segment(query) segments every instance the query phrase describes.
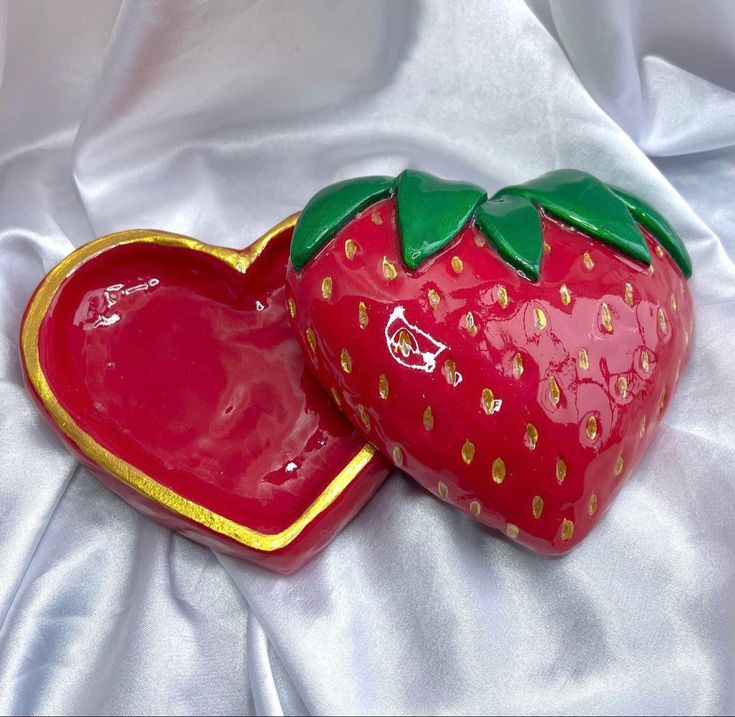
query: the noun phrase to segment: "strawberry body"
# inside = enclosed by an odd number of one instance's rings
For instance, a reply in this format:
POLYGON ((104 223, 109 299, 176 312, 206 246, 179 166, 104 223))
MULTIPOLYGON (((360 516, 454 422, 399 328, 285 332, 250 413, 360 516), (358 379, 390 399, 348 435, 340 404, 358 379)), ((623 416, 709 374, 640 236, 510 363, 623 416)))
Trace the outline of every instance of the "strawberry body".
POLYGON ((682 270, 648 230, 638 227, 651 256, 650 266, 585 233, 536 206, 543 241, 537 281, 532 281, 510 265, 487 239, 473 215, 448 242, 414 268, 407 267, 399 229, 400 198, 390 195, 361 208, 299 271, 290 265, 286 282, 293 324, 318 380, 370 442, 433 494, 536 551, 560 554, 579 542, 601 517, 649 443, 689 358, 692 327, 691 299, 682 270))

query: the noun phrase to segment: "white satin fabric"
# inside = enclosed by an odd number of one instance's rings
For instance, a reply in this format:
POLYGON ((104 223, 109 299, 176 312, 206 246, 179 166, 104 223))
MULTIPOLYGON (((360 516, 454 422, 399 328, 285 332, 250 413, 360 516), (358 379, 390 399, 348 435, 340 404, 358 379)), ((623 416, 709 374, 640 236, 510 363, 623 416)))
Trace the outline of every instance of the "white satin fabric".
POLYGON ((63 3, 20 0, 0 4, 0 695, 1 713, 173 713, 451 713, 710 714, 735 712, 735 432, 733 428, 735 332, 735 3, 712 0, 570 1, 232 2, 69 0, 63 3), (476 524, 396 473, 332 545, 299 573, 284 578, 211 552, 144 519, 78 466, 41 419, 22 388, 16 340, 22 309, 42 275, 73 248, 99 235, 129 227, 158 227, 241 248, 329 183, 353 175, 400 172, 406 165, 479 183, 491 191, 561 166, 585 169, 648 200, 669 218, 684 238, 693 258, 696 325, 693 360, 648 455, 586 543, 561 560, 535 556, 476 524))

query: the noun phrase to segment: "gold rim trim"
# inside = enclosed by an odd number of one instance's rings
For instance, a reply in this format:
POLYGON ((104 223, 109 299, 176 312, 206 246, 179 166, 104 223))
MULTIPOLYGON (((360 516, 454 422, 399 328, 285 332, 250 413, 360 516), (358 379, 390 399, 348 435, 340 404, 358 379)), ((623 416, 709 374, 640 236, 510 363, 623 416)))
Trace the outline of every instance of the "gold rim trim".
POLYGON ((26 314, 21 331, 21 353, 30 383, 52 420, 85 456, 109 474, 171 512, 184 517, 220 535, 225 536, 249 548, 266 552, 278 551, 292 543, 308 525, 333 504, 373 458, 377 449, 366 443, 331 481, 325 489, 292 524, 276 534, 262 533, 216 513, 184 497, 160 483, 103 447, 81 428, 59 402, 42 370, 38 342, 41 324, 61 284, 84 263, 114 247, 135 243, 148 243, 188 249, 213 256, 240 273, 245 273, 273 238, 294 226, 298 217, 297 213, 287 218, 264 234, 249 247, 242 251, 209 245, 185 236, 149 230, 129 230, 105 236, 80 247, 52 269, 38 287, 26 314))

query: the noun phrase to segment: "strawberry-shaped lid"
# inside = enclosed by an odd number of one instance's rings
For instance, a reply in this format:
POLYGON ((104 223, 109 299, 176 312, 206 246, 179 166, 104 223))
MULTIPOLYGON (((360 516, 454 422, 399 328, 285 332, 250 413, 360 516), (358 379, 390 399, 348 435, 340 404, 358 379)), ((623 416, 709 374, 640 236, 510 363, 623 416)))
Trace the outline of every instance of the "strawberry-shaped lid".
POLYGON ((409 169, 396 178, 371 177, 345 181, 322 190, 306 206, 294 231, 286 293, 294 308, 291 319, 313 372, 358 430, 387 457, 435 495, 530 548, 552 554, 570 549, 592 529, 640 458, 661 419, 689 357, 693 323, 691 301, 685 278, 691 274, 691 264, 681 239, 657 212, 631 195, 577 170, 561 170, 499 191, 491 198, 476 184, 443 180, 409 169))

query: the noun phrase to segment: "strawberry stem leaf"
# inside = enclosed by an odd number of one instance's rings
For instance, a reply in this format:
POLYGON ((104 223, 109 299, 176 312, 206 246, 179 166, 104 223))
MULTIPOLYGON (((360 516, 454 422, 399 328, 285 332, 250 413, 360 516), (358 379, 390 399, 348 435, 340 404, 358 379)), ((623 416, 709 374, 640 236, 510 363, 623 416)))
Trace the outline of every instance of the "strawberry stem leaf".
POLYGON ((400 232, 402 257, 406 267, 416 269, 427 259, 449 244, 471 217, 476 208, 488 197, 482 188, 470 183, 445 181, 423 172, 407 170, 398 176, 396 194, 398 227, 400 232))
POLYGON ((635 219, 653 235, 679 266, 686 278, 691 277, 692 271, 691 259, 681 239, 668 222, 654 209, 639 199, 616 187, 609 188, 621 199, 635 219))
POLYGON ((320 191, 307 203, 296 224, 291 243, 291 260, 295 269, 299 270, 346 224, 359 212, 376 202, 388 196, 394 185, 394 179, 390 177, 375 176, 347 180, 328 186, 320 191))
POLYGON ((497 192, 494 198, 511 195, 525 197, 560 219, 609 244, 626 255, 647 265, 651 263, 650 251, 640 230, 626 206, 614 192, 593 176, 578 170, 565 169, 550 172, 524 184, 507 187, 497 192))
POLYGON ((543 244, 542 227, 539 215, 534 205, 526 197, 508 195, 495 198, 484 203, 478 208, 475 218, 476 223, 492 246, 497 250, 501 257, 526 278, 533 281, 538 281, 543 244))

